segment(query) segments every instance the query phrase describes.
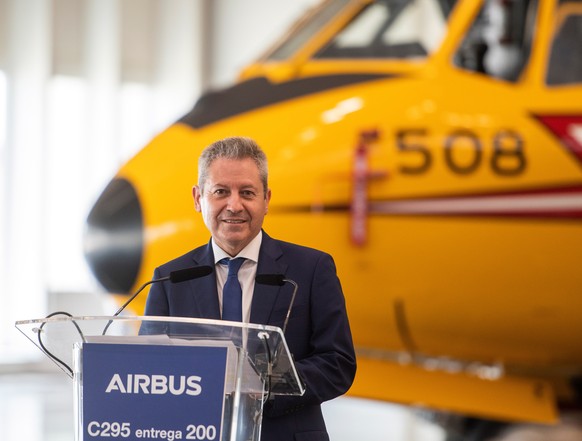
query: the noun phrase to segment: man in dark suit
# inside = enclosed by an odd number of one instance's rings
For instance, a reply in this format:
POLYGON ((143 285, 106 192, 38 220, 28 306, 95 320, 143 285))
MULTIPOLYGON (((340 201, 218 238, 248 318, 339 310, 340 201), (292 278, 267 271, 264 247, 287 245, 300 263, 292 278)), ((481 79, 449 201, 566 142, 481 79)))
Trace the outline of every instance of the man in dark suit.
POLYGON ((163 277, 176 270, 205 264, 216 269, 211 276, 176 284, 165 283, 153 285, 146 304, 146 315, 173 316, 219 319, 227 317, 227 304, 231 301, 226 298, 227 268, 225 260, 245 258, 237 274, 242 293, 242 310, 236 320, 283 327, 293 288, 288 284, 281 287, 255 284, 256 274, 282 274, 298 283, 298 289, 285 334, 287 342, 306 390, 304 396, 275 396, 265 405, 261 436, 262 441, 316 441, 329 439, 319 404, 345 393, 352 384, 356 369, 356 362, 343 294, 332 257, 321 251, 273 239, 262 230, 263 221, 268 209, 271 193, 267 183, 267 164, 265 155, 252 139, 236 137, 218 141, 206 148, 199 159, 199 180, 193 191, 196 210, 202 213, 205 224, 213 236, 208 243, 155 269, 154 278, 163 277))

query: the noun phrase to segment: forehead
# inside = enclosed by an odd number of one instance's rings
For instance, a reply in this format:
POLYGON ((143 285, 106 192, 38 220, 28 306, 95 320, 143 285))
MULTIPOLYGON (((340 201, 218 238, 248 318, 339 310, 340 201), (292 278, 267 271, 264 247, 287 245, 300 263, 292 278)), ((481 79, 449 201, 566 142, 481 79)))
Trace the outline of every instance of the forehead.
POLYGON ((258 167, 254 161, 250 158, 238 159, 218 158, 211 163, 208 169, 208 183, 212 185, 260 185, 261 181, 258 167))

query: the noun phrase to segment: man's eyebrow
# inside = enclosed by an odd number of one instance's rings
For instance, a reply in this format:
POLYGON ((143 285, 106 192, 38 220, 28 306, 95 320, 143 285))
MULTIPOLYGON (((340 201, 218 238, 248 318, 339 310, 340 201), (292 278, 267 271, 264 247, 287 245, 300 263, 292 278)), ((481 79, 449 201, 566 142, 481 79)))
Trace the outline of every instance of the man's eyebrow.
MULTIPOLYGON (((226 184, 218 183, 213 184, 207 187, 208 191, 210 191, 218 189, 222 189, 232 191, 233 189, 232 187, 226 184)), ((257 186, 253 184, 246 184, 246 185, 239 186, 238 191, 246 191, 251 190, 256 192, 260 191, 262 187, 261 186, 257 186)))
POLYGON ((243 184, 238 188, 243 189, 253 189, 260 188, 257 186, 253 183, 245 183, 247 184, 243 184))

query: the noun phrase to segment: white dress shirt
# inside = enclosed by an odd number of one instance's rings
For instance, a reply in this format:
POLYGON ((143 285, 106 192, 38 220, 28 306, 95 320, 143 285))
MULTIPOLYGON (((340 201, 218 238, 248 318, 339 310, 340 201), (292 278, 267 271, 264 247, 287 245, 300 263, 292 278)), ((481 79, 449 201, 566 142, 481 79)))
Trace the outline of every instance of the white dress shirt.
MULTIPOLYGON (((250 314, 259 254, 262 238, 262 231, 238 254, 234 258, 242 257, 246 258, 238 272, 238 277, 242 290, 242 320, 245 324, 250 322, 250 314)), ((232 258, 227 253, 218 246, 212 237, 212 245, 214 254, 218 296, 221 314, 222 314, 223 292, 223 288, 228 275, 228 266, 218 263, 224 258, 232 258)))

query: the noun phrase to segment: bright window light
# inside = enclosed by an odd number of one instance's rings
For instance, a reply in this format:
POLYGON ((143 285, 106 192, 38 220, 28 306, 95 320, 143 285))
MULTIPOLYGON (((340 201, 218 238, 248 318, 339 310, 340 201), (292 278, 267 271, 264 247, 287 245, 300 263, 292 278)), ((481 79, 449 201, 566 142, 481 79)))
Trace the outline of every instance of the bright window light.
POLYGON ((48 284, 51 291, 77 291, 91 288, 91 278, 82 253, 82 242, 84 222, 89 208, 89 203, 87 179, 91 165, 87 136, 87 88, 86 81, 73 77, 58 76, 51 79, 48 88, 47 135, 48 145, 45 166, 45 174, 47 183, 45 207, 46 211, 45 234, 47 257, 45 264, 47 268, 48 284))
MULTIPOLYGON (((6 229, 7 215, 7 175, 6 130, 6 120, 7 92, 6 77, 4 72, 0 71, 0 242, 4 243, 7 233, 6 229)), ((8 271, 7 266, 7 247, 3 245, 0 249, 0 280, 6 280, 8 271)), ((8 320, 7 312, 4 311, 8 308, 4 307, 3 296, 8 295, 3 289, 0 293, 0 305, 3 305, 0 314, 0 323, 8 320)), ((0 337, 0 354, 3 353, 3 347, 7 345, 6 338, 0 337)), ((0 325, 0 332, 2 327, 0 325)))
POLYGON ((6 139, 6 123, 7 116, 6 112, 7 102, 7 83, 6 76, 4 72, 0 71, 0 151, 4 152, 4 148, 6 139))
POLYGON ((153 98, 151 88, 144 84, 127 82, 123 84, 121 88, 121 113, 120 118, 122 122, 120 126, 120 141, 122 160, 127 160, 135 154, 149 142, 154 135, 154 129, 152 105, 153 98))

